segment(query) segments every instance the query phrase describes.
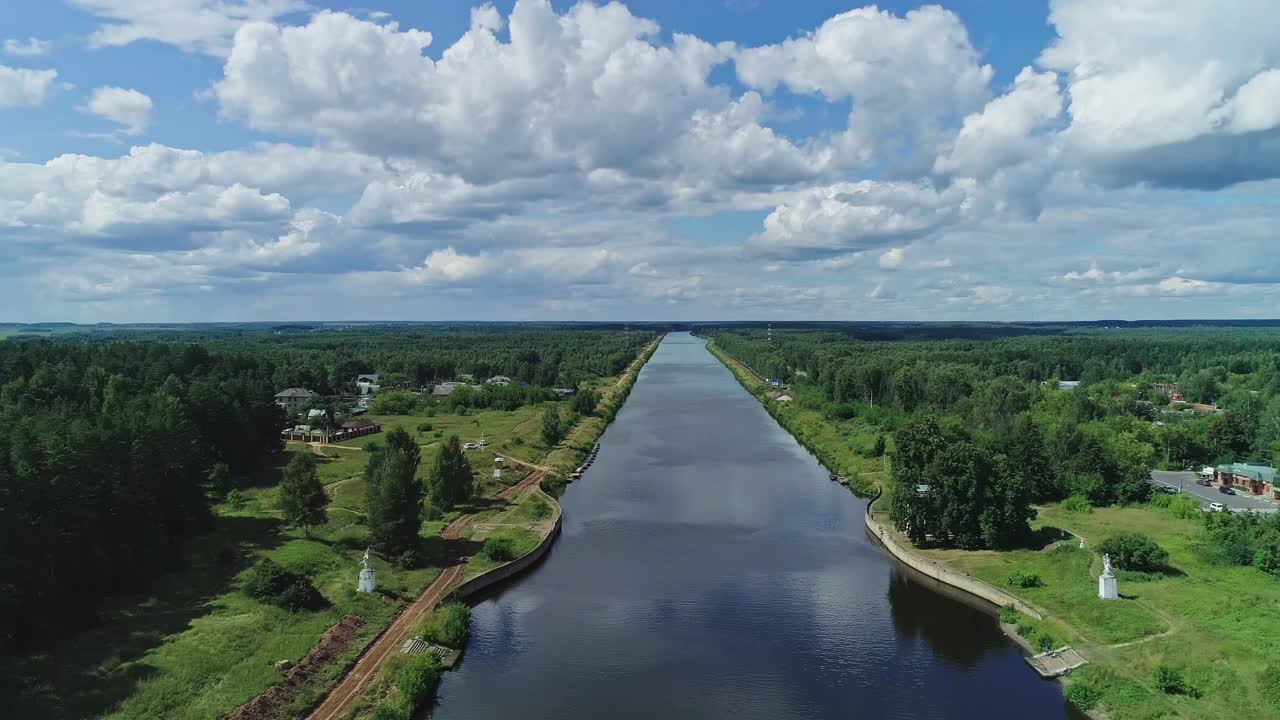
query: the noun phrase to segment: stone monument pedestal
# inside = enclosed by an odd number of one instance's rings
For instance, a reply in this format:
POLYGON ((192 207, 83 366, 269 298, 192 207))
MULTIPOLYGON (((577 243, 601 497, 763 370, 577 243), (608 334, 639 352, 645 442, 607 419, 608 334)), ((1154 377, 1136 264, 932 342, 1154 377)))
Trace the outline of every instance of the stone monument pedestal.
POLYGON ((360 571, 359 579, 358 592, 365 592, 370 593, 375 591, 376 587, 376 571, 371 567, 366 567, 360 571))
POLYGON ((1099 598, 1106 600, 1111 600, 1118 599, 1117 580, 1114 575, 1104 574, 1099 577, 1099 585, 1098 594, 1099 598))

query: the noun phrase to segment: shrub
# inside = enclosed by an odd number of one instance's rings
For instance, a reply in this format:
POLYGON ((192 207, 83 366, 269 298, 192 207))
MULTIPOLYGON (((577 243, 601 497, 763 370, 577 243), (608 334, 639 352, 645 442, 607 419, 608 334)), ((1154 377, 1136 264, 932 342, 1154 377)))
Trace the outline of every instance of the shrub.
POLYGON ((296 612, 305 609, 312 609, 324 606, 324 599, 307 577, 287 570, 268 558, 263 558, 247 571, 242 586, 242 591, 249 597, 296 612))
POLYGON ((511 538, 491 537, 485 541, 480 553, 486 558, 493 561, 502 562, 509 561, 515 558, 515 549, 514 542, 511 538))
POLYGON ((1080 495, 1074 495, 1065 499, 1062 503, 1062 509, 1068 512, 1079 513, 1088 513, 1092 512, 1092 507, 1087 497, 1080 495))
POLYGON ((1050 649, 1056 645, 1056 640, 1051 633, 1042 629, 1036 635, 1033 643, 1033 647, 1038 650, 1045 649, 1050 649))
POLYGON ((432 423, 426 422, 422 422, 417 427, 418 432, 430 432, 434 429, 432 423))
POLYGON ((239 510, 243 508, 245 504, 245 500, 243 494, 237 489, 232 489, 227 494, 225 498, 225 502, 228 507, 234 510, 239 510))
POLYGON ((432 653, 425 653, 412 657, 400 670, 396 681, 403 701, 406 718, 410 716, 433 695, 439 683, 442 669, 438 659, 432 653))
POLYGON ((1260 677, 1260 686, 1263 696, 1271 706, 1277 710, 1280 710, 1280 665, 1271 664, 1265 668, 1260 677))
POLYGON ((1017 588, 1032 588, 1041 587, 1043 583, 1040 576, 1036 573, 1026 571, 1019 569, 1009 575, 1006 582, 1011 586, 1017 588))
POLYGON ((1153 682, 1158 689, 1167 694, 1189 694, 1186 681, 1181 671, 1165 663, 1161 663, 1153 670, 1153 682))
POLYGON ((999 607, 999 618, 1001 623, 1012 625, 1016 625, 1021 618, 1021 612, 1011 605, 999 607))
POLYGON ((1148 504, 1153 507, 1165 509, 1169 508, 1172 501, 1173 497, 1165 493, 1161 493, 1152 496, 1148 500, 1148 504))
POLYGON ((1101 699, 1101 690, 1091 679, 1082 677, 1073 679, 1064 692, 1066 700, 1085 712, 1094 709, 1101 699))
POLYGON ((1122 533, 1106 540, 1098 548, 1098 553, 1110 555, 1117 567, 1127 570, 1139 570, 1156 571, 1164 568, 1168 561, 1168 553, 1150 538, 1142 533, 1122 533))
POLYGON ((410 714, 398 706, 387 702, 383 702, 377 706, 372 716, 373 720, 409 720, 410 714))
POLYGON ((437 609, 423 625, 420 631, 422 638, 430 642, 455 649, 463 647, 469 638, 471 615, 471 609, 463 603, 452 602, 444 605, 437 609))
POLYGON ((544 501, 539 499, 535 499, 532 504, 531 511, 531 516, 536 520, 542 520, 552 516, 552 509, 549 504, 544 501))
POLYGON ((1168 508, 1172 514, 1181 519, 1190 519, 1198 517, 1202 514, 1200 503, 1194 498, 1183 495, 1179 495, 1171 498, 1168 508))

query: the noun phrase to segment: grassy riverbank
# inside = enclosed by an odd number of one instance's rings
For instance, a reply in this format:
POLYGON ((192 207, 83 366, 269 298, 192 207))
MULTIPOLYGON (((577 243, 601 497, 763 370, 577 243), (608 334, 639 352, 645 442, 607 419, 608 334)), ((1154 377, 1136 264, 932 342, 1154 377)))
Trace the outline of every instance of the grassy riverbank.
MULTIPOLYGON (((1103 507, 1089 512, 1068 512, 1059 503, 1040 508, 1033 526, 1041 537, 1060 536, 1063 529, 1076 536, 1051 548, 1004 551, 916 550, 922 555, 1009 592, 1044 615, 1043 622, 1010 615, 1030 642, 1042 644, 1047 637, 1056 645, 1073 644, 1093 663, 1073 673, 1071 697, 1080 698, 1111 720, 1271 718, 1280 715, 1280 581, 1254 568, 1217 565, 1207 560, 1202 550, 1208 539, 1198 518, 1182 519, 1157 506, 1103 507), (1162 575, 1120 574, 1120 601, 1097 599, 1097 578, 1102 564, 1093 548, 1121 531, 1145 533, 1169 552, 1171 571, 1162 575), (1157 673, 1182 677, 1184 689, 1167 692, 1157 682, 1157 673), (1039 576, 1039 587, 1016 587, 1009 578, 1016 571, 1039 576)), ((863 479, 882 479, 866 469, 868 462, 861 451, 875 431, 852 422, 833 421, 812 410, 771 400, 767 383, 711 343, 709 348, 787 429, 836 472, 860 471, 863 479)), ((897 541, 907 547, 911 543, 898 534, 897 541)), ((882 511, 876 515, 888 525, 882 511)))
MULTIPOLYGON (((40 653, 4 662, 4 717, 39 718, 104 717, 116 720, 155 718, 210 720, 223 717, 282 680, 276 661, 298 662, 345 614, 357 615, 367 621, 347 646, 304 683, 279 718, 301 717, 323 688, 342 675, 362 649, 404 605, 439 574, 444 557, 440 531, 460 510, 422 525, 431 552, 424 567, 406 569, 375 557, 380 592, 373 595, 355 593, 355 573, 370 536, 365 521, 364 445, 383 440, 379 433, 339 445, 314 447, 290 442, 273 469, 214 508, 213 529, 194 541, 182 568, 156 579, 146 594, 118 598, 103 610, 97 627, 40 653), (283 526, 279 509, 278 471, 298 452, 316 453, 321 481, 330 499, 327 522, 309 532, 283 526), (262 557, 309 577, 327 601, 324 609, 293 613, 250 599, 239 591, 243 570, 262 557)), ((476 476, 479 498, 467 507, 480 513, 464 538, 477 554, 491 535, 507 537, 516 556, 538 542, 550 526, 535 501, 526 495, 509 504, 491 500, 527 473, 512 469, 500 482, 492 477, 495 454, 539 468, 553 450, 563 462, 571 462, 565 449, 544 447, 540 438, 542 405, 507 411, 487 411, 431 416, 373 416, 384 429, 405 428, 422 447, 421 475, 426 476, 442 438, 456 433, 469 443, 485 438, 487 446, 466 454, 476 476)), ((583 432, 583 426, 604 428, 604 419, 593 417, 579 423, 570 436, 589 446, 600 433, 583 432)), ((606 388, 628 387, 635 373, 601 381, 606 388)), ((468 577, 504 561, 480 557, 468 577)), ((617 390, 606 395, 612 403, 621 404, 617 390)))
POLYGON ((850 489, 863 497, 872 494, 884 475, 887 465, 887 453, 881 457, 868 457, 880 434, 877 429, 859 420, 831 421, 818 412, 803 407, 797 403, 772 400, 768 395, 775 390, 763 379, 709 341, 706 348, 731 371, 746 390, 759 399, 771 416, 817 457, 820 462, 831 471, 845 478, 850 489))
POLYGON ((568 483, 568 474, 577 468, 622 407, 634 386, 640 372, 661 343, 660 337, 644 349, 641 353, 621 375, 609 382, 601 383, 597 389, 601 396, 596 416, 584 418, 572 428, 563 441, 547 455, 545 463, 551 470, 541 484, 548 493, 556 496, 568 483))

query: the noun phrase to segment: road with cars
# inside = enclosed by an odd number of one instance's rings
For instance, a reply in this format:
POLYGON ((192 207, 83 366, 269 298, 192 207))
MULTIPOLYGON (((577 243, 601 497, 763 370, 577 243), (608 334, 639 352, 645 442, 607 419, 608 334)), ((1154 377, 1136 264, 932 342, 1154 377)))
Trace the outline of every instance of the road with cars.
POLYGON ((1232 512, 1252 511, 1269 513, 1278 510, 1276 505, 1257 498, 1242 494, 1229 495, 1220 492, 1217 486, 1202 486, 1197 484, 1198 474, 1192 471, 1151 471, 1151 482, 1158 486, 1177 489, 1180 493, 1196 497, 1206 509, 1212 503, 1220 503, 1232 512))

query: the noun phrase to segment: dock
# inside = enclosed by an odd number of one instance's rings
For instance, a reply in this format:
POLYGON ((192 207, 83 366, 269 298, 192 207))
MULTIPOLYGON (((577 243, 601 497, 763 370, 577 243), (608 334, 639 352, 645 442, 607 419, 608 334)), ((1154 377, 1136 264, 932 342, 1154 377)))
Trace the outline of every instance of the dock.
POLYGON ((1044 678, 1055 678, 1066 674, 1075 669, 1089 663, 1077 650, 1070 646, 1065 646, 1059 649, 1035 655, 1025 659, 1033 669, 1044 678))

